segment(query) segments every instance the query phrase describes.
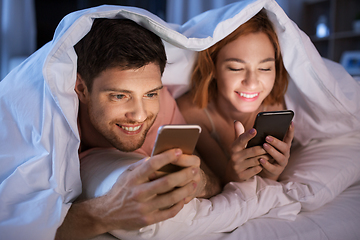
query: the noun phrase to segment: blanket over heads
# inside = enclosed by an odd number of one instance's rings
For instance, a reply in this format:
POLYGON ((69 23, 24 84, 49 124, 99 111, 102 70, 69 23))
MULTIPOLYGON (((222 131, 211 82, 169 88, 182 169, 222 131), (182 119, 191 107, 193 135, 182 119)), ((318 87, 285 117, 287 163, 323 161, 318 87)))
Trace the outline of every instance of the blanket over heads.
MULTIPOLYGON (((77 57, 73 46, 88 33, 95 18, 128 18, 156 33, 164 40, 168 61, 162 80, 176 98, 188 90, 192 66, 196 57, 196 52, 207 48, 222 39, 261 10, 265 8, 277 31, 285 67, 289 74, 290 80, 285 99, 287 108, 294 110, 295 138, 301 143, 300 149, 330 141, 330 146, 341 154, 333 156, 326 154, 328 166, 340 167, 336 176, 331 176, 333 185, 328 185, 328 173, 320 169, 324 159, 321 151, 332 151, 328 147, 315 153, 320 162, 312 162, 316 167, 310 167, 313 154, 297 153, 298 159, 292 158, 282 177, 283 182, 273 182, 283 189, 284 198, 302 202, 303 209, 311 210, 322 205, 331 200, 360 177, 359 169, 360 95, 360 87, 352 77, 338 64, 322 58, 306 35, 287 16, 274 0, 244 0, 227 6, 200 14, 181 26, 169 24, 147 11, 138 8, 117 6, 103 6, 78 11, 65 16, 56 29, 53 40, 45 45, 7 75, 0 83, 0 163, 0 239, 50 239, 55 237, 56 230, 63 220, 73 200, 77 198, 81 192, 80 166, 78 154, 80 139, 77 127, 78 99, 74 90, 77 66, 77 57), (306 158, 305 168, 301 169, 301 158, 306 158)), ((246 183, 237 183, 239 190, 246 183)))

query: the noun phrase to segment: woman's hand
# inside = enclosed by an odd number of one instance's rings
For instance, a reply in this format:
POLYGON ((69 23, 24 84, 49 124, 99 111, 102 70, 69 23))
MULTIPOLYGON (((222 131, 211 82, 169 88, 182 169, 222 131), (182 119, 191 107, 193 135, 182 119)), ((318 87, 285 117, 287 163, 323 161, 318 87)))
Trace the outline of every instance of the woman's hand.
POLYGON ((271 136, 266 136, 266 141, 263 145, 264 150, 271 156, 271 160, 264 158, 260 158, 259 161, 263 169, 259 174, 260 177, 276 180, 278 179, 280 175, 284 170, 288 163, 290 155, 290 151, 291 145, 294 135, 294 125, 292 122, 285 136, 284 141, 281 141, 271 136))
POLYGON ((260 158, 264 159, 269 160, 269 156, 266 155, 266 152, 262 147, 258 146, 246 149, 247 142, 256 135, 256 130, 252 128, 249 132, 244 132, 244 128, 240 122, 236 120, 235 125, 235 131, 237 138, 232 145, 231 150, 231 156, 226 168, 225 174, 223 178, 226 183, 232 181, 242 182, 247 180, 262 171, 262 167, 259 161, 260 158))

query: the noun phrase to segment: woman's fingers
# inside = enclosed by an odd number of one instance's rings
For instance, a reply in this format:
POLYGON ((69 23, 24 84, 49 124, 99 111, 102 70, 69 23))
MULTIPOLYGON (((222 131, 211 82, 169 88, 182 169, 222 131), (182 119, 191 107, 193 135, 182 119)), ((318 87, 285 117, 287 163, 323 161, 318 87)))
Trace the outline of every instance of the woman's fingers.
POLYGON ((245 149, 248 142, 251 139, 256 135, 256 130, 253 128, 246 132, 245 132, 238 137, 234 142, 231 149, 232 153, 240 152, 241 150, 245 149))

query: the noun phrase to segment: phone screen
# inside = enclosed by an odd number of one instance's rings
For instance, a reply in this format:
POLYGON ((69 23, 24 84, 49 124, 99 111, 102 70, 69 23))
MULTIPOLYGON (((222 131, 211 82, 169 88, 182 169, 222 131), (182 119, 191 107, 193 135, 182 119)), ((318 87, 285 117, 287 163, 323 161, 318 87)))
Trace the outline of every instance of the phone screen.
POLYGON ((282 141, 284 138, 293 118, 294 114, 293 110, 286 110, 282 111, 260 112, 257 116, 253 127, 257 130, 257 135, 248 142, 247 148, 255 146, 260 146, 266 142, 265 140, 266 136, 270 135, 282 141))
MULTIPOLYGON (((164 125, 159 128, 157 136, 154 147, 152 152, 152 156, 163 152, 170 149, 176 148, 180 148, 184 154, 189 154, 190 156, 194 152, 199 136, 201 132, 201 127, 197 125, 164 125)), ((174 172, 183 168, 173 164, 169 164, 165 166, 159 171, 168 172, 174 172)))

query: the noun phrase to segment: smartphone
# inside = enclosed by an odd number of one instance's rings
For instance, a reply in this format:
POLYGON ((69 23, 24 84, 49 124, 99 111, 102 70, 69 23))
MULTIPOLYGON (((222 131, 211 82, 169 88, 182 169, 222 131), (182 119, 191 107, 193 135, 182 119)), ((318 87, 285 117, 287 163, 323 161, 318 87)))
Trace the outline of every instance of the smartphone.
MULTIPOLYGON (((180 148, 184 154, 189 154, 190 156, 194 152, 199 136, 201 132, 201 127, 198 125, 187 125, 164 125, 159 127, 154 147, 151 155, 153 156, 163 152, 170 149, 176 148, 180 148)), ((169 172, 173 172, 178 171, 183 168, 174 164, 169 164, 158 170, 160 171, 169 172)))
POLYGON ((257 135, 248 142, 247 147, 248 148, 255 146, 262 146, 266 142, 265 140, 266 136, 270 135, 280 140, 283 140, 293 118, 294 114, 293 110, 286 110, 282 111, 259 112, 255 120, 254 127, 257 131, 257 135))

